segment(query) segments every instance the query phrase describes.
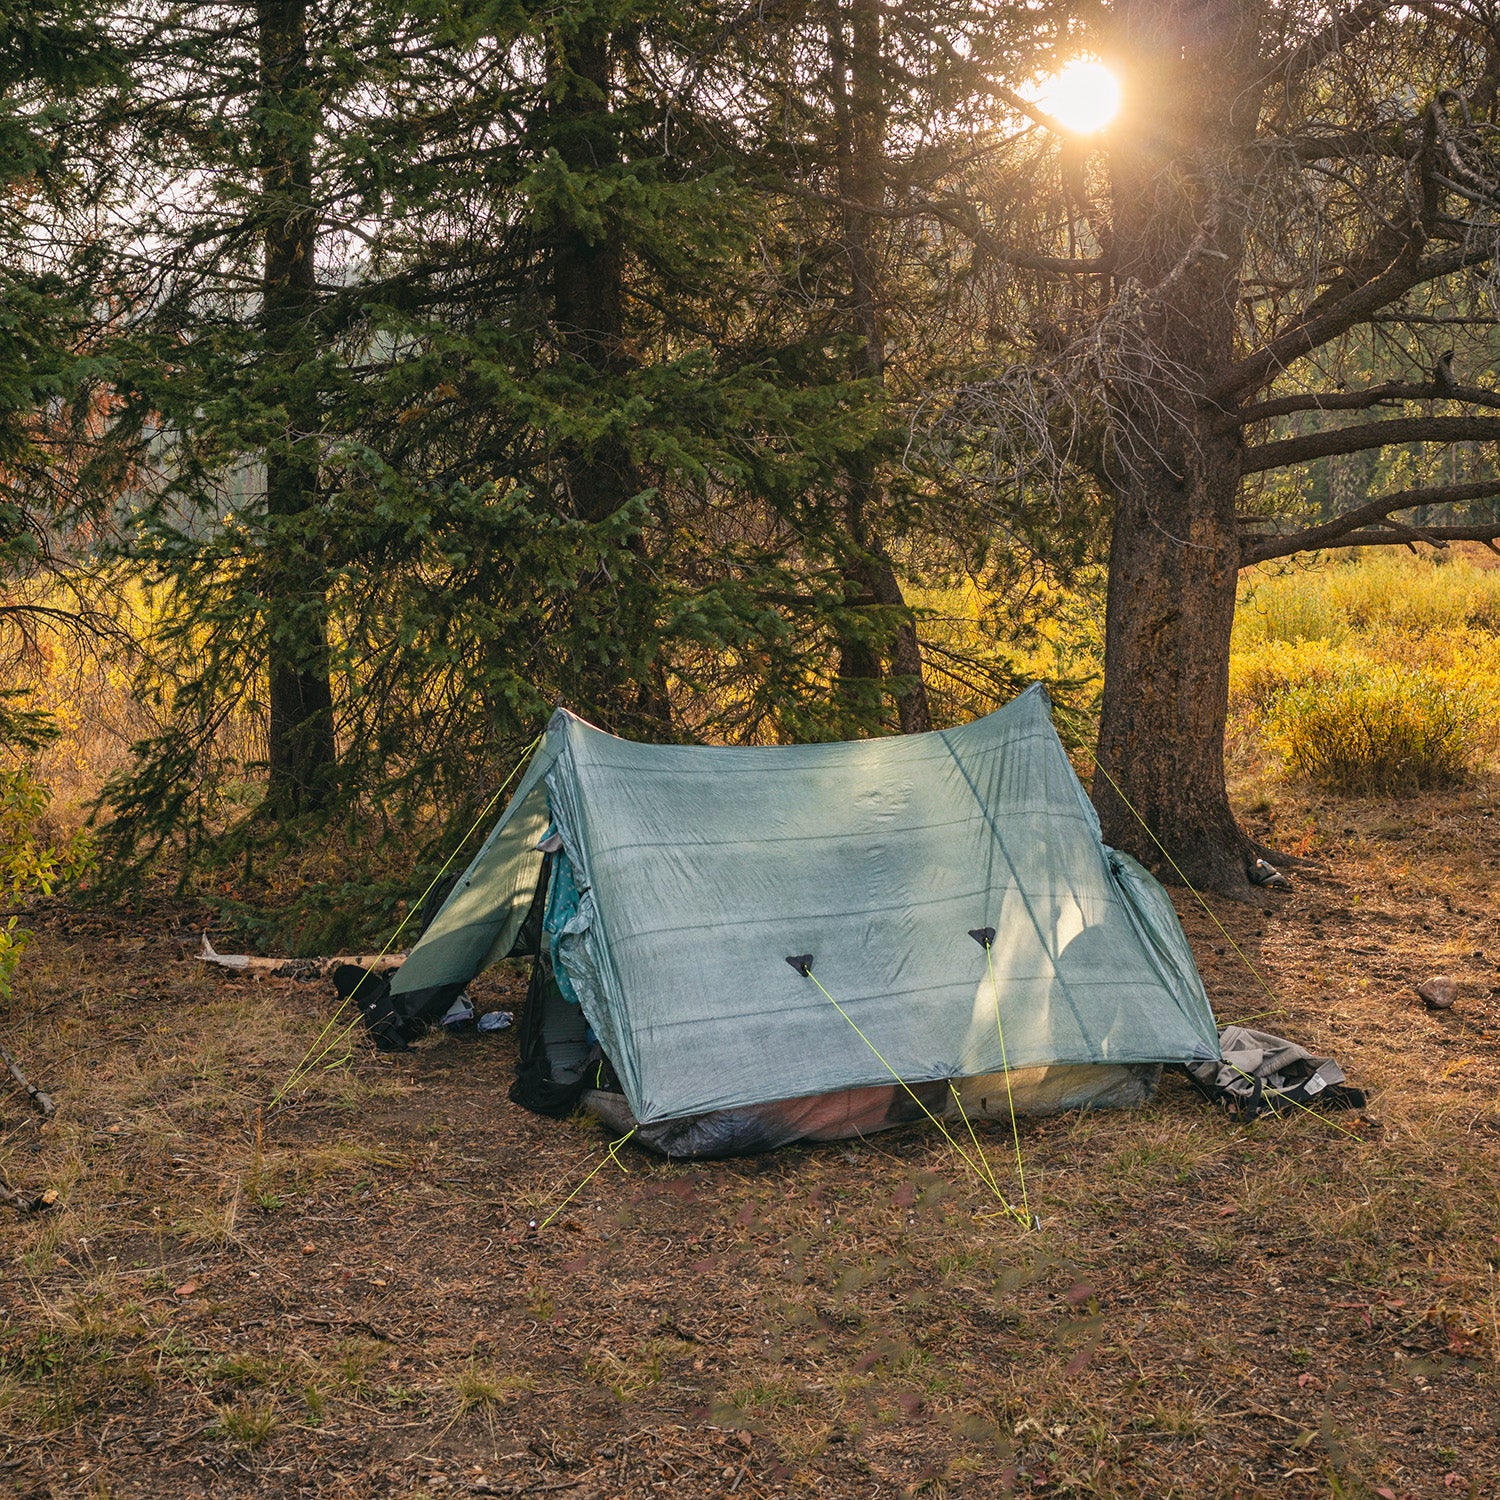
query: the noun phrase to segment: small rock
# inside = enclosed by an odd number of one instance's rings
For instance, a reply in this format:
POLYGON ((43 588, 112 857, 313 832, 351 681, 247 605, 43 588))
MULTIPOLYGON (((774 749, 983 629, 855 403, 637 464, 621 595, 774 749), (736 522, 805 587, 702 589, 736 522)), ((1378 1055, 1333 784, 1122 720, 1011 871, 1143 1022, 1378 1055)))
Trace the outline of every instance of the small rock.
POLYGON ((1451 977, 1440 975, 1431 978, 1416 986, 1416 992, 1427 1008, 1433 1010, 1446 1010, 1452 1007, 1457 997, 1458 989, 1456 982, 1451 977))

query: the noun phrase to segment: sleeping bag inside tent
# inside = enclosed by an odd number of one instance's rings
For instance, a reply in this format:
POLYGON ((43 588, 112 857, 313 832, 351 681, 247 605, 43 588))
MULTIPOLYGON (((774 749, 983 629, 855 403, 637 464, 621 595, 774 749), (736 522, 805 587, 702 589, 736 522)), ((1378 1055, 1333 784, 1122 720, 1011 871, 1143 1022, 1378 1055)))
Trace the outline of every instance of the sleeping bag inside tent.
POLYGON ((535 959, 513 1098, 545 1113, 566 1114, 582 1103, 616 1126, 638 1126, 637 1142, 680 1156, 735 1154, 802 1139, 862 1133, 931 1113, 1001 1114, 1136 1103, 1148 1096, 1163 1066, 1219 1057, 1216 1022, 1166 892, 1137 862, 1103 845, 1096 816, 1054 730, 1045 691, 1036 685, 982 720, 940 732, 853 742, 776 747, 653 746, 620 740, 559 709, 505 812, 395 977, 390 998, 403 1017, 435 1017, 487 964, 511 954, 535 959))

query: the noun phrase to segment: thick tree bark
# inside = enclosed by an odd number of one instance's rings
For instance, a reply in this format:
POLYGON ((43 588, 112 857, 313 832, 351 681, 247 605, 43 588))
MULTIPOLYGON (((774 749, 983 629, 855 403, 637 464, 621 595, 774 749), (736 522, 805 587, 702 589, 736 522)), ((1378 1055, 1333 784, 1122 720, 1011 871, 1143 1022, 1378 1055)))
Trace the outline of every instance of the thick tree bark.
MULTIPOLYGON (((850 42, 846 43, 841 6, 834 0, 829 15, 830 56, 837 141, 837 177, 841 202, 841 245, 850 276, 850 309, 860 344, 857 369, 864 378, 883 383, 885 362, 880 290, 881 269, 870 207, 882 202, 885 111, 883 99, 881 14, 879 0, 850 0, 850 42)), ((846 633, 839 643, 839 692, 853 716, 891 692, 902 733, 924 732, 932 726, 915 623, 889 556, 870 518, 879 516, 885 499, 874 456, 865 452, 849 463, 845 521, 852 554, 845 564, 855 602, 898 614, 898 624, 885 652, 895 683, 886 680, 886 661, 870 639, 846 633)))
POLYGON ((1108 842, 1133 854, 1159 873, 1234 894, 1248 890, 1245 871, 1249 848, 1233 817, 1227 797, 1223 753, 1228 694, 1228 661, 1236 595, 1239 544, 1232 519, 1238 476, 1221 464, 1178 478, 1162 473, 1154 484, 1141 477, 1118 493, 1112 540, 1106 618, 1105 686, 1093 794, 1108 842))
POLYGON ((897 682, 894 688, 900 731, 905 734, 929 732, 933 726, 923 672, 923 658, 914 619, 890 559, 881 552, 872 564, 870 582, 874 597, 879 604, 902 612, 903 617, 898 624, 891 644, 890 671, 897 682))
POLYGON ((1223 78, 1251 78, 1258 7, 1250 0, 1211 0, 1187 21, 1171 0, 1124 0, 1117 13, 1139 97, 1149 98, 1150 116, 1122 122, 1113 156, 1117 278, 1145 292, 1138 341, 1124 351, 1113 397, 1115 514, 1109 567, 1104 696, 1093 795, 1108 840, 1164 874, 1240 896, 1250 893, 1245 867, 1252 851, 1229 809, 1223 762, 1230 643, 1241 549, 1234 516, 1241 477, 1239 436, 1217 427, 1198 395, 1232 363, 1242 235, 1232 207, 1215 193, 1215 169, 1253 129, 1259 99, 1223 86, 1223 78))
POLYGON ((336 756, 327 615, 327 579, 317 513, 318 459, 316 405, 300 377, 300 365, 314 353, 310 323, 315 304, 316 215, 312 205, 312 142, 317 126, 317 104, 309 75, 307 51, 307 0, 257 0, 262 100, 264 248, 262 307, 265 359, 283 386, 287 423, 285 433, 266 452, 268 540, 262 596, 269 673, 268 774, 265 808, 272 815, 311 812, 324 805, 333 789, 336 756))

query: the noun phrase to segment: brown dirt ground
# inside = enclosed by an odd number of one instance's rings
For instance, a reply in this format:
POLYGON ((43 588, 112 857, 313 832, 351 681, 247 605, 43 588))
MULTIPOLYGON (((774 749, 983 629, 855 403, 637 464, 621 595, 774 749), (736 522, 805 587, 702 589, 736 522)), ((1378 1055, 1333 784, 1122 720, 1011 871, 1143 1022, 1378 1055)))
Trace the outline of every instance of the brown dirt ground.
MULTIPOLYGON (((605 1156, 597 1127, 530 1117, 507 1102, 512 1039, 437 1039, 394 1061, 358 1048, 275 1112, 264 1107, 328 1015, 327 987, 205 974, 171 913, 122 918, 54 909, 43 918, 3 1034, 60 1110, 40 1129, 16 1092, 0 1092, 0 1170, 15 1190, 59 1194, 49 1210, 0 1213, 0 1496, 559 1494, 569 1500, 651 1496, 1497 1496, 1500 1486, 1500 782, 1443 799, 1391 804, 1319 802, 1284 794, 1246 814, 1254 829, 1321 861, 1288 896, 1219 911, 1265 988, 1186 893, 1175 894, 1221 1021, 1248 1017, 1342 1059, 1379 1125, 1299 1116, 1245 1128, 1205 1108, 1176 1080, 1141 1112, 1023 1122, 1020 1137, 1037 1232, 1004 1218, 928 1129, 720 1164, 667 1165, 628 1151, 598 1172, 547 1229, 531 1231, 605 1156), (1454 1012, 1429 1016, 1411 985, 1437 971, 1462 983, 1454 1012)), ((515 977, 489 978, 479 992, 488 1005, 519 1001, 515 977)), ((985 1144, 1004 1175, 1011 1135, 994 1128, 985 1144)))

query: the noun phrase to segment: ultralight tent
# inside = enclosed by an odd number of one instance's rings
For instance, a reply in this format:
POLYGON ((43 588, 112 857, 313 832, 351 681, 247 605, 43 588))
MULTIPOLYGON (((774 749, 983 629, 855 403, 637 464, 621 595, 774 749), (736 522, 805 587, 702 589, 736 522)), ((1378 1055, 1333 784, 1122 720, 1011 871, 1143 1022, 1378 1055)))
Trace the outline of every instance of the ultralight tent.
POLYGON ((653 746, 620 740, 559 709, 507 808, 394 979, 390 996, 402 1016, 434 1016, 492 961, 523 951, 537 957, 521 1048, 534 1077, 514 1095, 551 1113, 583 1102, 614 1123, 637 1123, 641 1142, 684 1156, 758 1149, 793 1138, 843 1135, 954 1107, 981 1114, 1140 1102, 1164 1066, 1219 1057, 1217 1027, 1189 949, 1165 891, 1136 861, 1103 845, 1098 821, 1052 726, 1046 692, 1034 685, 997 712, 954 730, 857 742, 776 747, 653 746))

